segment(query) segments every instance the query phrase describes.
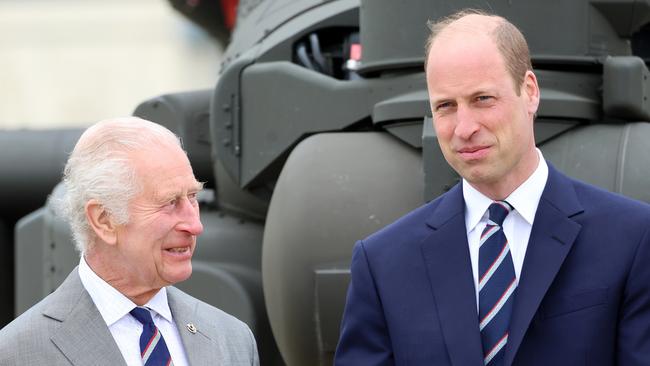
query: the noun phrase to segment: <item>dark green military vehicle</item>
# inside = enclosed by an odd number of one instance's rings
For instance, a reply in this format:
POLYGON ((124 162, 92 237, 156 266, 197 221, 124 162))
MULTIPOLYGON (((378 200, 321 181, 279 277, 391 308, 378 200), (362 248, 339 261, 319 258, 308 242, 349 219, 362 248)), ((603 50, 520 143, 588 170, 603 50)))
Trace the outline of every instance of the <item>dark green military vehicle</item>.
MULTIPOLYGON (((195 256, 193 277, 178 287, 246 321, 256 334, 263 365, 331 365, 349 278, 349 262, 353 243, 448 189, 459 180, 443 159, 432 125, 423 69, 426 22, 465 7, 481 8, 505 16, 521 28, 529 43, 542 97, 535 126, 536 140, 545 157, 566 174, 650 203, 650 82, 647 64, 650 59, 650 1, 629 0, 519 1, 408 0, 261 0, 239 2, 236 24, 221 67, 220 79, 214 89, 165 95, 143 102, 134 113, 167 126, 181 135, 198 178, 207 182, 208 189, 201 198, 204 228, 195 256)), ((0 175, 0 243, 6 255, 0 257, 0 324, 4 324, 53 290, 78 262, 66 225, 53 215, 50 202, 39 208, 58 180, 65 159, 81 130, 0 132, 0 175)), ((209 29, 214 26, 208 13, 195 13, 187 13, 209 29)), ((173 1, 182 11, 184 2, 173 1)), ((52 198, 61 193, 54 188, 52 198)))

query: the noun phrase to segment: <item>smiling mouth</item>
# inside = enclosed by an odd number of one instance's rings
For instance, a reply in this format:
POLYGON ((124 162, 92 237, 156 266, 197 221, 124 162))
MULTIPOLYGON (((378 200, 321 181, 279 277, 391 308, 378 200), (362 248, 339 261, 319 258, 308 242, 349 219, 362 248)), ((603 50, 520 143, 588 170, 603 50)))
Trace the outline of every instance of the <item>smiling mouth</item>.
POLYGON ((188 247, 181 247, 165 249, 167 251, 173 253, 184 253, 190 250, 190 249, 189 245, 188 247))

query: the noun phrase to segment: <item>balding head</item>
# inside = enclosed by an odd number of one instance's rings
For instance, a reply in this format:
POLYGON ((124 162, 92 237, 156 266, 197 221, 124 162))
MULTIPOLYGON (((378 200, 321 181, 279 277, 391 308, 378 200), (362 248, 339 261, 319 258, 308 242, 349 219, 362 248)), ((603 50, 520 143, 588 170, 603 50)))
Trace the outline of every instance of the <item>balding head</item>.
POLYGON ((152 149, 161 146, 181 146, 179 139, 170 131, 161 125, 135 117, 128 117, 101 121, 88 128, 81 136, 67 162, 64 172, 65 195, 60 201, 58 207, 61 216, 69 221, 77 248, 81 252, 85 252, 94 240, 93 232, 88 224, 84 208, 86 203, 92 199, 102 203, 109 214, 119 223, 127 223, 129 218, 128 203, 140 190, 132 159, 134 152, 152 149))
POLYGON ((470 9, 465 9, 434 22, 429 22, 430 34, 425 45, 425 69, 426 71, 430 57, 436 57, 435 52, 436 40, 445 37, 471 37, 487 36, 494 42, 504 60, 504 64, 513 81, 515 89, 519 94, 519 89, 523 82, 526 71, 532 70, 528 45, 522 33, 514 25, 504 18, 478 10, 470 9))

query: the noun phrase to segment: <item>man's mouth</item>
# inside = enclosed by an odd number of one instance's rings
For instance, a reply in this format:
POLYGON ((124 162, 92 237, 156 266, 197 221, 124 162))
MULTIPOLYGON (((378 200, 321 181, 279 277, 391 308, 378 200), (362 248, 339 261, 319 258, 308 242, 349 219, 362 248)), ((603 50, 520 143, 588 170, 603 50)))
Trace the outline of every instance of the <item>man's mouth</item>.
POLYGON ((165 249, 166 251, 174 253, 184 253, 188 251, 189 251, 189 247, 175 247, 177 248, 173 248, 165 249))
POLYGON ((459 155, 464 159, 469 160, 474 160, 482 158, 488 153, 490 146, 473 146, 471 147, 465 147, 458 150, 459 155))

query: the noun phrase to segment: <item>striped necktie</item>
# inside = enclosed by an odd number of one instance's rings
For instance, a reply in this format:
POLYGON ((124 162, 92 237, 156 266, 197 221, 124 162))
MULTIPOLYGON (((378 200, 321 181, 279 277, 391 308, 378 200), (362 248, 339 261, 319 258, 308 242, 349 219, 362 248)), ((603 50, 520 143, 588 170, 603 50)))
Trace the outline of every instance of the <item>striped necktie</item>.
POLYGON ((158 328, 154 324, 150 311, 146 308, 142 307, 136 307, 129 313, 134 317, 144 326, 139 341, 143 366, 168 366, 173 365, 170 354, 164 339, 158 328))
POLYGON ((488 209, 489 213, 488 222, 481 236, 479 252, 479 314, 480 328, 485 365, 493 366, 502 365, 508 339, 509 325, 517 284, 512 258, 507 240, 502 229, 502 225, 505 218, 513 209, 511 205, 504 201, 492 202, 488 209))

